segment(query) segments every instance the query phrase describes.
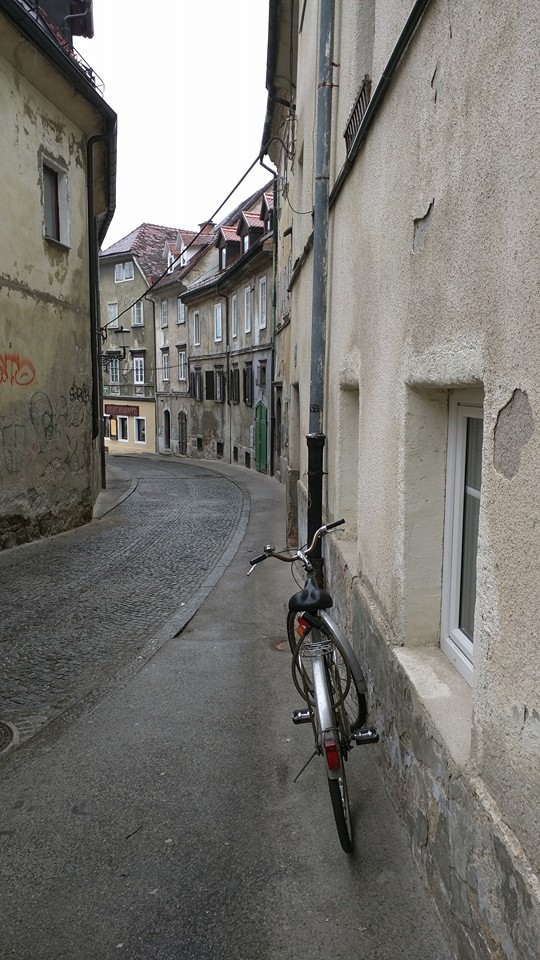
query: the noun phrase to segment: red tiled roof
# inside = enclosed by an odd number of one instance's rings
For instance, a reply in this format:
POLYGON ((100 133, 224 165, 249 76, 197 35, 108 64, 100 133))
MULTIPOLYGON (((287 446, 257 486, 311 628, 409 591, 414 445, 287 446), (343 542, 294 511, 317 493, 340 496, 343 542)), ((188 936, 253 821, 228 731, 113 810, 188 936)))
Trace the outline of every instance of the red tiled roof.
POLYGON ((252 212, 243 211, 242 216, 247 223, 250 228, 255 228, 264 229, 264 223, 261 219, 258 213, 252 212))
POLYGON ((274 206, 274 195, 273 191, 271 192, 266 192, 264 195, 264 199, 269 210, 272 210, 274 206))
POLYGON ((233 241, 238 243, 239 241, 238 235, 236 227, 226 226, 222 226, 219 228, 219 232, 227 242, 233 241))
POLYGON ((167 264, 163 254, 166 243, 175 244, 179 232, 177 228, 170 228, 148 223, 144 223, 100 254, 101 258, 128 256, 135 257, 145 277, 150 286, 167 268, 167 264))

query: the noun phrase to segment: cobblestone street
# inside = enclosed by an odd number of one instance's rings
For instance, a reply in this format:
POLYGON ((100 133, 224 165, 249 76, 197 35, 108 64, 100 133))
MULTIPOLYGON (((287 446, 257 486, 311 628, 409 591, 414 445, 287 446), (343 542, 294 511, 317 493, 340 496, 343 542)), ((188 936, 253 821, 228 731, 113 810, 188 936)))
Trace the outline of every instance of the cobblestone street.
POLYGON ((235 549, 245 530, 248 507, 241 490, 235 483, 196 463, 129 457, 121 458, 121 471, 135 489, 114 511, 78 530, 2 552, 0 556, 1 653, 0 692, 0 719, 14 724, 22 743, 56 717, 78 704, 130 662, 145 659, 184 625, 205 597, 222 568, 219 562, 235 549))

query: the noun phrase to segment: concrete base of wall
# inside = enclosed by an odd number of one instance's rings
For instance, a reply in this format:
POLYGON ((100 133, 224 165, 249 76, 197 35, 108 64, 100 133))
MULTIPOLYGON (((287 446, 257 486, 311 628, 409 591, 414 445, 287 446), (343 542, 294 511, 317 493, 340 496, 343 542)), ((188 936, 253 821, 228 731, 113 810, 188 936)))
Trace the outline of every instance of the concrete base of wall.
POLYGON ((538 960, 540 939, 540 882, 519 843, 503 821, 485 785, 468 763, 471 719, 470 693, 438 649, 422 648, 412 651, 389 644, 377 619, 376 610, 351 561, 354 545, 327 538, 327 575, 336 601, 333 613, 349 633, 367 675, 370 698, 370 720, 375 722, 382 736, 378 750, 389 794, 409 829, 412 851, 422 877, 434 898, 460 960, 538 960))
POLYGON ((65 508, 60 511, 48 511, 30 516, 25 516, 21 514, 5 514, 0 517, 0 549, 9 549, 16 546, 61 533, 90 522, 92 518, 93 504, 87 503, 65 508))

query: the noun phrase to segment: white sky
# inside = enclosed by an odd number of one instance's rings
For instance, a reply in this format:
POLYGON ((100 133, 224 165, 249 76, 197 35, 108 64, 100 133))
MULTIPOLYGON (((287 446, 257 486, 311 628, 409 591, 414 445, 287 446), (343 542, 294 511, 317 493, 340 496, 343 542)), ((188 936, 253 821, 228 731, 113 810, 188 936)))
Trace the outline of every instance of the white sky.
MULTIPOLYGON (((265 83, 269 0, 151 0, 94 0, 94 39, 77 38, 76 47, 105 83, 105 99, 118 115, 117 209, 103 247, 108 247, 143 222, 190 229, 209 218, 259 154, 267 105, 265 83)), ((222 210, 217 220, 270 179, 271 173, 258 165, 222 210)))

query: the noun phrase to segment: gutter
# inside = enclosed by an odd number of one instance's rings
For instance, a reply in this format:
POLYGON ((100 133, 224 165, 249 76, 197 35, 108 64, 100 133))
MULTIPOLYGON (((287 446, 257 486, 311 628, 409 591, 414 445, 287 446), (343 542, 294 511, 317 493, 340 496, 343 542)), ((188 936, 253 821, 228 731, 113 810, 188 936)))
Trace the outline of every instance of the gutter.
POLYGON ((335 203, 374 120, 381 106, 410 43, 431 0, 416 0, 407 20, 372 96, 345 162, 338 175, 330 194, 329 200, 330 208, 335 203))

